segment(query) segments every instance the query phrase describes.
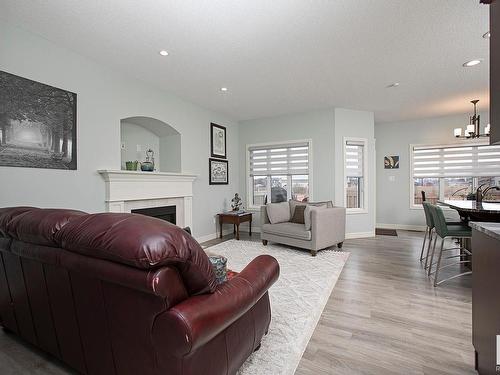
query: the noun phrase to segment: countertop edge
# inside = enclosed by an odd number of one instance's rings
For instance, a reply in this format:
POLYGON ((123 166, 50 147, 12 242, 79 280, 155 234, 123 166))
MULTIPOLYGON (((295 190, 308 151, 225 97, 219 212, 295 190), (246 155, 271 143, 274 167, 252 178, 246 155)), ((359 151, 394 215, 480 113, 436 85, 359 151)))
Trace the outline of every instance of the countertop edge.
POLYGON ((487 235, 495 239, 500 241, 500 222, 469 222, 469 226, 474 229, 487 235))

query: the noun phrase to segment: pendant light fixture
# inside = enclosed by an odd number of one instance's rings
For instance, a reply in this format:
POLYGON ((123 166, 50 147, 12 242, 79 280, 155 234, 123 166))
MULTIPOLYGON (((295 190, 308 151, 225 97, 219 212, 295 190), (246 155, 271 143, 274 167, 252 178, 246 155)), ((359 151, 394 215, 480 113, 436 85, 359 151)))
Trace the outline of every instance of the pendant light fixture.
POLYGON ((477 104, 480 100, 472 100, 471 102, 474 107, 474 115, 469 117, 469 123, 465 129, 465 133, 462 135, 463 128, 454 128, 454 137, 459 138, 474 139, 482 137, 490 137, 490 124, 487 125, 484 130, 484 133, 481 134, 480 123, 480 115, 477 114, 477 104))

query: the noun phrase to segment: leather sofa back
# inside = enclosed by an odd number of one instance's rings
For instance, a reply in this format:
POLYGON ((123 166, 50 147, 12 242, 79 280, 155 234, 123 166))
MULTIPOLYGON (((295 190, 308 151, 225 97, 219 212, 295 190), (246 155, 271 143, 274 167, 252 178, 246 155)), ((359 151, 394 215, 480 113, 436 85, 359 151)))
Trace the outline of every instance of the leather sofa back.
MULTIPOLYGON (((214 291, 217 285, 216 279, 208 257, 196 241, 186 232, 180 228, 165 221, 137 214, 113 213, 89 214, 77 210, 45 209, 29 207, 0 208, 0 233, 7 237, 37 245, 57 247, 89 257, 107 260, 145 270, 154 270, 166 266, 175 267, 180 274, 189 295, 201 294, 214 291)), ((161 283, 158 278, 156 283, 161 283)))
POLYGON ((149 270, 158 268, 162 266, 175 266, 181 274, 190 295, 213 292, 217 285, 214 272, 207 256, 198 243, 183 229, 160 219, 134 214, 101 213, 83 216, 72 220, 54 236, 62 248, 70 251, 97 258, 110 260, 137 268, 149 270))
POLYGON ((72 210, 31 208, 14 216, 6 223, 6 234, 15 239, 39 245, 54 246, 60 246, 55 239, 55 234, 73 219, 88 215, 82 211, 72 210))

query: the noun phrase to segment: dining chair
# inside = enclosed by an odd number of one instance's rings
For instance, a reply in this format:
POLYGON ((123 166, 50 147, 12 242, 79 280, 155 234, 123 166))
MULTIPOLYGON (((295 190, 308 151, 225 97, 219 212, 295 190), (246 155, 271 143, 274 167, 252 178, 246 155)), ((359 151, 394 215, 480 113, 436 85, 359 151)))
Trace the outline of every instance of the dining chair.
POLYGON ((473 273, 470 271, 462 272, 453 276, 440 280, 439 279, 439 274, 440 270, 456 265, 471 263, 471 260, 463 260, 445 265, 441 265, 442 260, 447 259, 459 258, 460 259, 465 255, 472 256, 471 252, 462 245, 465 243, 464 239, 471 238, 472 234, 471 228, 465 224, 447 223, 443 211, 441 207, 434 205, 429 205, 430 211, 434 226, 435 239, 428 267, 428 274, 430 278, 433 273, 434 275, 434 287, 446 281, 473 273), (447 238, 457 238, 461 240, 459 247, 444 248, 444 243, 447 238), (459 254, 443 257, 443 253, 457 249, 461 250, 459 254), (438 237, 442 240, 439 246, 438 254, 436 254, 437 239, 438 237), (435 255, 437 255, 438 259, 436 263, 433 263, 435 255), (437 267, 432 271, 434 265, 437 267))
MULTIPOLYGON (((426 228, 420 256, 421 263, 425 257, 424 269, 427 270, 428 268, 428 260, 433 240, 436 241, 436 237, 434 235, 434 223, 432 215, 430 206, 432 206, 432 204, 426 201, 422 203, 424 211, 426 223, 426 228), (425 248, 428 247, 425 255, 424 257, 425 248), (427 246, 426 245, 427 241, 427 246)), ((447 221, 446 223, 449 225, 461 225, 463 222, 457 222, 447 221)))
POLYGON ((423 205, 426 223, 426 227, 420 257, 420 262, 422 262, 424 258, 424 252, 426 245, 427 241, 427 250, 425 258, 425 264, 424 269, 427 269, 427 262, 431 245, 433 239, 434 225, 431 212, 429 206, 431 204, 425 201, 421 204, 423 205))

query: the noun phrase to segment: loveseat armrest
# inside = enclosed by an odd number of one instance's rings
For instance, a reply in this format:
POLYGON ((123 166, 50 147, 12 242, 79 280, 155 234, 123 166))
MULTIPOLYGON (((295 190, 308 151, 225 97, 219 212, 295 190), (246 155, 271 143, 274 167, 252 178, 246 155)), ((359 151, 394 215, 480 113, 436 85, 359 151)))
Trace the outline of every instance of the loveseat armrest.
POLYGON ((267 206, 265 205, 260 207, 260 225, 269 224, 270 222, 267 212, 267 206))
POLYGON ((340 243, 345 240, 345 232, 346 210, 344 207, 335 207, 311 211, 311 226, 313 246, 313 250, 320 250, 340 243))
POLYGON ((181 356, 191 353, 211 340, 246 313, 267 291, 279 277, 279 265, 275 258, 268 255, 261 255, 250 262, 242 271, 230 280, 218 286, 214 293, 190 297, 160 315, 155 321, 153 329, 153 339, 156 346, 176 355, 181 356))

